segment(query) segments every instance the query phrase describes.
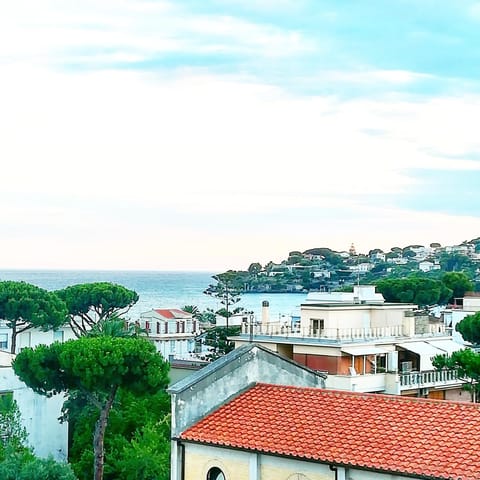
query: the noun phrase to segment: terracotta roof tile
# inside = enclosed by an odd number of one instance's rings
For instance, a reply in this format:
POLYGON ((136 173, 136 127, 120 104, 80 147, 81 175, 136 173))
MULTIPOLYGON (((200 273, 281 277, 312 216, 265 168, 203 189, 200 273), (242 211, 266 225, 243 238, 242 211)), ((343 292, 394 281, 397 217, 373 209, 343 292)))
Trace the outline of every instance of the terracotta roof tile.
POLYGON ((477 404, 408 398, 399 396, 364 394, 331 390, 258 384, 215 411, 184 432, 180 437, 185 440, 309 459, 324 462, 355 466, 383 471, 415 475, 425 475, 438 479, 450 479, 475 480, 480 478, 480 409, 477 404))
POLYGON ((186 317, 191 316, 189 313, 179 309, 154 309, 154 311, 161 315, 165 318, 173 319, 174 318, 182 318, 186 317))

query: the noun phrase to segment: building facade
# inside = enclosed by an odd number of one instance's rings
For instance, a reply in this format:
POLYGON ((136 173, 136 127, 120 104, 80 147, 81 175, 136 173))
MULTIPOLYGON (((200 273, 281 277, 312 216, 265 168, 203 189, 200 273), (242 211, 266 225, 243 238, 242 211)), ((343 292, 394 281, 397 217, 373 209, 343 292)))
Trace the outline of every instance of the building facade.
POLYGON ((56 461, 66 461, 68 454, 68 424, 58 422, 64 400, 64 395, 56 395, 50 398, 37 394, 20 381, 13 371, 12 364, 15 355, 0 350, 0 395, 12 395, 19 408, 22 423, 28 434, 27 443, 33 448, 36 455, 47 458, 50 454, 56 461))
POLYGON ((140 314, 139 326, 147 332, 149 338, 153 343, 158 351, 166 360, 181 359, 190 359, 194 358, 196 349, 195 338, 201 333, 199 323, 192 314, 179 309, 153 309, 140 314))
POLYGON ((198 372, 197 377, 188 379, 171 387, 172 401, 172 463, 171 480, 403 480, 410 478, 437 480, 455 479, 472 480, 480 478, 480 408, 477 404, 359 393, 323 389, 310 372, 254 344, 237 349, 198 372), (263 377, 269 382, 254 381, 263 377))
POLYGON ((317 293, 309 295, 306 302, 301 305, 300 321, 294 324, 286 322, 271 322, 266 314, 260 323, 244 325, 241 336, 232 337, 237 347, 252 341, 256 342, 310 368, 327 373, 327 388, 364 392, 417 396, 442 399, 470 401, 470 396, 462 390, 463 381, 459 380, 455 371, 435 371, 431 359, 436 355, 446 355, 464 347, 454 342, 441 321, 433 321, 426 315, 417 313, 417 305, 386 303, 381 294, 376 293, 374 286, 356 286, 353 292, 317 293))

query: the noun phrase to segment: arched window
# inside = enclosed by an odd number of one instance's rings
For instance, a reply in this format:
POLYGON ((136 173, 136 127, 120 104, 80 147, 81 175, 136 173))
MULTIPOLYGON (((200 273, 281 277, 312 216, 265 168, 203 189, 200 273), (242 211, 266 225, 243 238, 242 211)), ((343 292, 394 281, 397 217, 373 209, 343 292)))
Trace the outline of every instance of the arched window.
POLYGON ((225 476, 223 472, 217 467, 214 467, 210 469, 207 474, 207 480, 225 480, 225 476))

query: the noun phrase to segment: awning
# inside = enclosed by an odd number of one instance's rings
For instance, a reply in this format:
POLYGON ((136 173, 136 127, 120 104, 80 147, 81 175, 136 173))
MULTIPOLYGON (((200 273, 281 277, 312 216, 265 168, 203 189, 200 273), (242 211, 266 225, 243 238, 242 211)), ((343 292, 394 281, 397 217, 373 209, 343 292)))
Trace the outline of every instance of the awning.
POLYGON ((350 355, 354 356, 375 355, 388 353, 388 350, 383 349, 375 346, 354 346, 350 347, 341 347, 341 351, 350 355))
POLYGON ((416 342, 408 342, 396 345, 399 347, 408 350, 419 355, 420 357, 420 371, 430 370, 434 369, 432 362, 432 358, 437 355, 444 355, 445 351, 430 344, 426 342, 422 341, 416 342))
POLYGON ((444 353, 450 355, 455 352, 461 350, 465 348, 465 346, 463 346, 453 340, 431 340, 433 341, 428 341, 429 344, 444 351, 444 353))

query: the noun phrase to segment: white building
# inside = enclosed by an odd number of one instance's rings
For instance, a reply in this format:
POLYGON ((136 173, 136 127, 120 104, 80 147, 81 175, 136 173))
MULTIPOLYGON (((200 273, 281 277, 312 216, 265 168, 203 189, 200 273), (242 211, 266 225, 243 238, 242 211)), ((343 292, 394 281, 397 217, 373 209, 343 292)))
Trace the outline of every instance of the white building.
MULTIPOLYGON (((229 327, 237 326, 241 326, 246 323, 250 321, 250 313, 241 312, 240 313, 234 314, 229 317, 228 322, 229 327)), ((216 317, 216 326, 222 327, 226 327, 226 318, 222 316, 217 314, 216 317)))
POLYGON ((383 252, 374 252, 370 257, 371 260, 375 262, 385 262, 386 258, 386 254, 383 252))
MULTIPOLYGON (((17 335, 16 348, 16 354, 26 347, 31 347, 33 348, 41 344, 48 345, 56 341, 60 341, 61 342, 76 338, 70 326, 68 325, 64 325, 55 331, 51 330, 43 331, 36 328, 29 329, 17 335)), ((12 338, 11 331, 5 320, 0 320, 0 350, 10 351, 12 338)))
POLYGON ((451 353, 462 348, 447 332, 443 323, 419 312, 415 304, 389 303, 385 302, 382 295, 375 292, 375 286, 361 285, 353 287, 355 292, 311 293, 302 305, 300 322, 289 325, 285 322, 265 321, 251 325, 246 324, 239 336, 231 337, 237 347, 253 341, 315 370, 329 373, 326 382, 327 388, 365 392, 427 397, 431 398, 470 401, 470 396, 462 391, 463 381, 459 379, 456 371, 436 371, 432 364, 432 357, 451 353))
POLYGON ((368 273, 375 265, 372 263, 366 262, 351 266, 348 267, 352 272, 357 273, 368 273))
POLYGON ((180 359, 190 359, 195 357, 195 337, 201 333, 199 323, 192 314, 179 309, 154 309, 140 314, 139 326, 143 329, 147 331, 149 339, 153 342, 158 352, 167 360, 180 359))
POLYGON ((27 442, 34 450, 35 454, 41 457, 47 457, 51 455, 56 461, 66 461, 68 454, 68 424, 58 422, 64 400, 64 395, 56 395, 50 398, 37 394, 20 381, 13 371, 12 364, 15 355, 0 350, 0 395, 12 394, 19 408, 22 422, 28 434, 27 442))
POLYGON ((464 299, 456 299, 456 303, 450 308, 446 309, 442 312, 444 321, 446 328, 451 329, 452 338, 458 343, 465 346, 465 341, 459 332, 456 331, 456 325, 467 316, 474 314, 480 311, 480 293, 476 292, 467 292, 463 298, 464 299))
POLYGON ((438 270, 441 269, 441 265, 437 262, 433 262, 426 260, 419 262, 418 267, 420 271, 427 272, 434 270, 438 270))

